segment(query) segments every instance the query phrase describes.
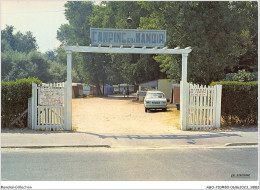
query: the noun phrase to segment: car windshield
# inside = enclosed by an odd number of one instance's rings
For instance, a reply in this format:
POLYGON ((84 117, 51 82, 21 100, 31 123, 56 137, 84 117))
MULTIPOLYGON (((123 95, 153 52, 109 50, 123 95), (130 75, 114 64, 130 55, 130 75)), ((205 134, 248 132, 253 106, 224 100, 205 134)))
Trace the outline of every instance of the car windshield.
POLYGON ((147 93, 147 98, 164 98, 165 97, 163 93, 149 93, 148 95, 147 93))

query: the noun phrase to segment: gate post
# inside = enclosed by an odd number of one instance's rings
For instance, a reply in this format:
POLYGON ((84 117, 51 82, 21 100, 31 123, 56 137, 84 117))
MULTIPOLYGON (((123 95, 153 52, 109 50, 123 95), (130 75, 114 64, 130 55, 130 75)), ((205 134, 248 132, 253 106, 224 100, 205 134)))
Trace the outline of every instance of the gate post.
POLYGON ((221 106, 222 90, 222 85, 216 85, 217 92, 216 93, 216 107, 215 111, 216 115, 216 127, 219 128, 220 128, 221 124, 221 106))
POLYGON ((32 111, 31 117, 32 117, 31 121, 31 125, 32 129, 35 129, 37 124, 37 95, 38 97, 37 92, 37 84, 33 83, 32 84, 32 104, 31 102, 32 109, 31 107, 32 111))
POLYGON ((189 83, 183 81, 179 82, 181 83, 180 88, 181 86, 180 97, 180 120, 181 130, 187 130, 188 128, 188 117, 189 101, 188 103, 189 99, 189 83))
POLYGON ((65 108, 66 108, 65 113, 65 129, 68 130, 72 130, 72 82, 71 75, 72 55, 72 51, 66 51, 67 57, 67 78, 66 89, 66 93, 65 98, 66 96, 65 105, 66 103, 65 108))
POLYGON ((28 98, 28 112, 27 123, 27 127, 31 129, 32 129, 32 120, 33 116, 32 113, 32 99, 33 101, 32 97, 30 98, 28 98))
POLYGON ((182 56, 182 77, 180 93, 180 120, 181 130, 187 130, 187 124, 188 118, 187 120, 188 114, 187 115, 188 108, 188 104, 189 104, 188 100, 189 94, 189 85, 187 82, 187 59, 188 55, 187 53, 183 53, 182 56))

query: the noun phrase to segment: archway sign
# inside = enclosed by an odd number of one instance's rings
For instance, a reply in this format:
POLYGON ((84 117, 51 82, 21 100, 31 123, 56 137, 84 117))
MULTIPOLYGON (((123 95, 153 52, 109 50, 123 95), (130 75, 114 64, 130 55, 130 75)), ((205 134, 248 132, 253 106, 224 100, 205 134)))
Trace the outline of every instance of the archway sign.
MULTIPOLYGON (((189 47, 182 49, 178 47, 173 49, 169 49, 165 47, 166 41, 166 30, 135 30, 131 29, 123 30, 119 29, 91 28, 90 33, 91 44, 88 46, 64 46, 67 56, 67 85, 65 99, 65 130, 72 130, 72 80, 71 76, 72 66, 72 52, 97 53, 104 53, 127 54, 182 54, 182 79, 181 83, 186 85, 187 81, 187 60, 188 54, 193 50, 189 47)), ((187 109, 188 99, 186 95, 189 92, 185 92, 185 88, 181 88, 180 105, 181 105, 180 114, 180 121, 182 130, 187 130, 187 109)))

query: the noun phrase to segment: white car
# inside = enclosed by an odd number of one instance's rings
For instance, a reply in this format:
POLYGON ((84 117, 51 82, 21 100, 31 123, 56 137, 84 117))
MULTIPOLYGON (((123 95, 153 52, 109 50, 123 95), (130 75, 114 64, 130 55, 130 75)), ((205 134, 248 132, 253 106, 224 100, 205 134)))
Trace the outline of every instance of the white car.
POLYGON ((150 109, 162 109, 163 111, 167 111, 167 100, 163 92, 159 91, 147 91, 147 93, 145 97, 144 102, 145 112, 146 112, 150 109))

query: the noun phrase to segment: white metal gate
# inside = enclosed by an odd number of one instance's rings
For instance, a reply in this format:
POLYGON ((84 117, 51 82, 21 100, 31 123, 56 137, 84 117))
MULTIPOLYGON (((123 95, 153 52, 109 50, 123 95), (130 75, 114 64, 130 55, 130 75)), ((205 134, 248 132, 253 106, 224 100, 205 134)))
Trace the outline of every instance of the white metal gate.
POLYGON ((64 82, 62 83, 44 84, 41 86, 37 86, 37 84, 33 83, 32 86, 32 129, 39 130, 62 130, 66 129, 65 124, 66 123, 65 118, 64 120, 66 114, 65 103, 65 94, 66 86, 64 82))
POLYGON ((220 127, 221 117, 221 99, 222 87, 221 85, 209 86, 205 86, 188 83, 187 82, 188 98, 187 121, 187 129, 196 130, 208 130, 212 128, 218 128, 220 127))

